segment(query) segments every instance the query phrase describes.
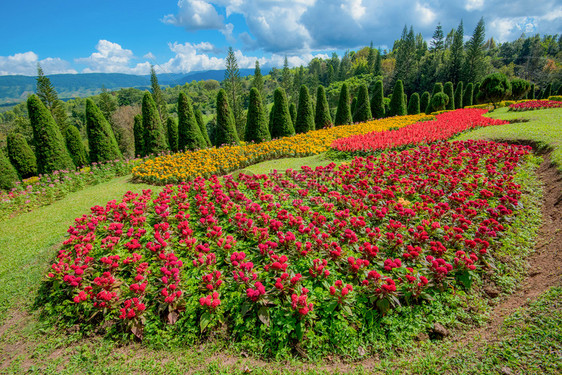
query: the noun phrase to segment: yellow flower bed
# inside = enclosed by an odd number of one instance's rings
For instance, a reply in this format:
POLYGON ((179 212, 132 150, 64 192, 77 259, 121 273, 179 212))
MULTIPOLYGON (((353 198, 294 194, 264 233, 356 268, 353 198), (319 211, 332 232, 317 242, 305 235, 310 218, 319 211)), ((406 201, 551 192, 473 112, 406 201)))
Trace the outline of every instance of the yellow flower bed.
POLYGON ((175 183, 191 180, 198 176, 207 177, 214 175, 223 175, 242 168, 267 160, 291 157, 302 157, 314 155, 327 151, 334 140, 354 135, 383 131, 393 128, 399 128, 416 122, 434 118, 424 114, 394 117, 312 131, 257 144, 246 144, 235 146, 225 146, 218 148, 212 148, 160 156, 149 160, 140 165, 133 168, 133 179, 158 184, 175 183))

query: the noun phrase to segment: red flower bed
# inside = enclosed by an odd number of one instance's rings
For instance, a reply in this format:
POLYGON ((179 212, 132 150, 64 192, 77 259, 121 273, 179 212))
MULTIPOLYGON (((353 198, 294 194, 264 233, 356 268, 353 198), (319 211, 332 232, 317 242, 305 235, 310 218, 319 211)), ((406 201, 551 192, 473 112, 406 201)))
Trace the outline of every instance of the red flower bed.
POLYGON ((511 111, 523 111, 540 109, 549 108, 562 108, 562 102, 558 101, 546 100, 533 100, 531 101, 527 101, 513 104, 509 106, 511 111))
POLYGON ((480 127, 506 124, 506 121, 488 118, 481 116, 488 111, 484 109, 474 109, 462 109, 437 115, 435 120, 415 123, 393 131, 387 131, 362 135, 353 136, 336 140, 332 143, 331 147, 337 151, 352 152, 364 152, 374 150, 379 150, 423 143, 429 144, 441 140, 445 140, 450 138, 457 134, 473 128, 480 127))
MULTIPOLYGON (((308 168, 260 175, 202 179, 176 186, 168 185, 158 195, 147 189, 141 194, 126 193, 121 200, 91 208, 91 213, 76 219, 48 274, 50 291, 47 311, 76 323, 108 327, 115 332, 131 332, 139 338, 157 334, 170 325, 176 324, 167 334, 195 339, 213 327, 226 325, 235 339, 271 335, 271 340, 302 340, 304 332, 334 340, 344 327, 348 335, 361 335, 360 331, 348 328, 361 322, 376 308, 382 313, 399 304, 414 305, 453 286, 469 287, 471 279, 486 267, 499 244, 498 240, 518 208, 519 188, 513 181, 516 167, 529 148, 488 142, 467 141, 450 143, 442 142, 406 151, 383 154, 379 157, 355 158, 349 165, 308 168), (335 314, 348 326, 332 325, 335 314)), ((468 119, 473 111, 460 111, 468 119)), ((344 345, 349 336, 345 336, 338 345, 344 345)))

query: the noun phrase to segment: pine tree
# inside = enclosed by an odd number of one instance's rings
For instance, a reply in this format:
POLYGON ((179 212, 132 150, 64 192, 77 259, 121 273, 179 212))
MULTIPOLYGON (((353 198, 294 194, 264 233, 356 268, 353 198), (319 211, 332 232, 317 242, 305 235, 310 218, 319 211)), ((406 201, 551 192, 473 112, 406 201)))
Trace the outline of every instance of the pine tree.
POLYGON ((45 76, 41 66, 37 64, 38 75, 36 81, 36 93, 39 98, 47 108, 53 117, 59 128, 62 135, 67 127, 67 116, 64 108, 64 104, 58 99, 58 95, 49 78, 45 76))
POLYGON ((296 105, 294 103, 290 103, 289 106, 289 111, 292 123, 295 124, 296 121, 297 111, 296 105))
POLYGON ((167 127, 168 141, 170 148, 171 152, 176 152, 179 150, 178 145, 178 124, 174 118, 170 117, 168 117, 167 122, 167 127))
POLYGON ((291 74, 288 63, 288 59, 286 55, 285 55, 284 59, 284 63, 282 73, 282 83, 281 81, 282 88, 286 91, 284 92, 289 92, 291 85, 291 74))
MULTIPOLYGON (((470 39, 466 45, 466 57, 464 71, 464 77, 469 82, 476 82, 481 80, 485 72, 484 52, 485 34, 485 26, 483 16, 479 21, 470 39)), ((459 107, 458 104, 455 106, 459 107)))
POLYGON ((455 104, 453 87, 453 83, 451 82, 446 82, 444 86, 444 90, 443 92, 447 95, 449 99, 447 104, 446 106, 446 110, 454 110, 455 108, 455 104))
POLYGON ((225 144, 239 144, 240 140, 236 131, 235 122, 234 117, 230 109, 226 91, 222 88, 217 95, 217 123, 215 143, 219 146, 225 144))
POLYGON ((404 91, 402 81, 398 80, 395 85, 389 107, 390 111, 388 115, 391 116, 403 116, 407 114, 406 107, 404 101, 404 91))
POLYGON ((463 108, 468 106, 472 106, 473 104, 472 100, 473 96, 473 84, 469 82, 464 92, 464 95, 462 100, 463 106, 463 108))
POLYGON ((434 33, 432 37, 432 41, 430 43, 430 49, 429 47, 430 52, 435 53, 439 53, 443 51, 444 49, 444 36, 441 24, 438 24, 434 33))
POLYGON ((18 176, 16 170, 5 155, 3 151, 0 148, 0 189, 11 190, 15 186, 15 182, 18 180, 18 176))
POLYGON ((113 97, 105 87, 106 86, 102 86, 102 92, 100 93, 99 104, 99 108, 102 113, 108 122, 111 124, 113 123, 112 118, 113 113, 117 110, 118 106, 117 100, 113 97))
POLYGON ((135 156, 145 156, 144 134, 142 114, 139 114, 134 117, 134 121, 133 130, 134 136, 135 156))
POLYGON ((363 83, 359 88, 357 99, 356 116, 354 117, 354 121, 359 122, 364 122, 370 120, 372 117, 371 108, 369 98, 368 87, 363 83))
POLYGON ((288 107, 287 100, 284 90, 281 88, 277 88, 274 93, 274 104, 272 118, 272 123, 270 131, 272 139, 277 138, 294 135, 295 133, 288 107))
POLYGON ((371 102, 371 110, 373 118, 378 119, 385 117, 384 97, 383 88, 383 81, 378 79, 376 83, 375 83, 373 95, 371 102))
POLYGON ((83 141, 79 131, 74 125, 71 125, 67 128, 65 137, 66 141, 66 146, 68 150, 75 165, 78 167, 87 166, 88 162, 87 156, 83 141))
POLYGON ((122 155, 120 151, 113 131, 109 123, 105 118, 100 110, 91 99, 86 99, 86 111, 85 115, 86 121, 86 127, 90 152, 89 158, 91 162, 102 162, 110 160, 121 159, 122 155))
POLYGON ((420 98, 418 93, 413 93, 411 97, 410 98, 408 105, 408 115, 412 115, 419 114, 420 112, 420 98))
POLYGON ((351 124, 353 121, 351 111, 349 93, 348 89, 347 84, 344 83, 341 88, 339 97, 339 101, 336 114, 335 124, 336 126, 340 125, 351 124))
POLYGON ((305 133, 315 129, 315 122, 313 108, 308 89, 305 85, 302 85, 300 89, 299 96, 299 102, 295 125, 294 127, 296 133, 305 133))
POLYGON ((205 122, 204 121, 202 113, 199 109, 195 109, 195 115, 198 125, 203 136, 204 137, 208 147, 212 146, 205 122))
POLYGON ((33 129, 33 133, 38 173, 43 174, 48 174, 58 170, 70 170, 74 169, 74 165, 66 147, 58 126, 51 114, 39 98, 35 95, 31 95, 27 101, 28 112, 31 125, 33 129))
POLYGON ((462 70, 464 63, 464 31, 462 19, 460 23, 454 34, 447 66, 447 77, 454 85, 460 81, 462 74, 462 70))
POLYGON ((191 101, 187 95, 183 92, 180 92, 178 100, 178 150, 192 150, 205 148, 207 145, 206 141, 197 122, 191 101))
POLYGON ((7 136, 7 146, 8 156, 12 165, 14 166, 19 176, 23 179, 33 176, 37 174, 37 161, 35 155, 22 134, 13 132, 7 136))
POLYGON ((249 104, 247 118, 245 140, 247 142, 253 142, 258 143, 270 140, 271 136, 269 130, 264 106, 262 105, 261 96, 257 88, 253 87, 250 91, 249 104))
POLYGON ((460 81, 457 85, 454 94, 455 109, 461 108, 463 108, 463 87, 464 85, 462 81, 460 81))
POLYGON ((151 77, 151 87, 152 97, 156 105, 157 110, 162 124, 166 124, 167 114, 167 109, 165 100, 155 72, 154 65, 151 65, 151 69, 150 73, 151 77))
POLYGON ((408 90, 413 90, 417 62, 416 55, 415 34, 412 26, 409 31, 405 25, 401 37, 397 44, 395 76, 394 77, 395 81, 401 80, 408 90))
POLYGON ((229 110, 233 117, 236 130, 236 137, 244 135, 245 120, 244 122, 241 96, 242 84, 238 63, 232 47, 229 47, 226 60, 226 69, 223 83, 224 89, 227 94, 227 97, 229 101, 229 110))
POLYGON ((273 118, 275 111, 275 105, 273 104, 270 110, 268 118, 268 128, 271 136, 272 133, 273 119, 273 118))
POLYGON ((163 128, 157 108, 156 103, 149 92, 145 92, 142 103, 142 113, 145 155, 156 154, 166 151, 168 148, 167 142, 164 133, 163 128))
POLYGON ((382 58, 381 54, 379 50, 377 50, 375 63, 374 65, 373 72, 374 76, 382 76, 382 58))
POLYGON ((326 98, 324 87, 320 85, 317 89, 316 101, 315 114, 315 129, 320 129, 330 127, 332 123, 330 112, 329 105, 326 98))
POLYGON ((252 87, 255 87, 258 91, 261 97, 263 95, 264 83, 263 77, 261 72, 260 65, 258 60, 256 60, 255 64, 254 77, 252 83, 252 87))
POLYGON ((373 42, 371 41, 367 58, 368 72, 369 73, 373 73, 375 65, 376 55, 375 51, 373 47, 373 42))
POLYGON ((420 101, 420 114, 423 109, 424 113, 429 106, 431 97, 430 98, 430 93, 427 91, 425 91, 422 95, 420 101))

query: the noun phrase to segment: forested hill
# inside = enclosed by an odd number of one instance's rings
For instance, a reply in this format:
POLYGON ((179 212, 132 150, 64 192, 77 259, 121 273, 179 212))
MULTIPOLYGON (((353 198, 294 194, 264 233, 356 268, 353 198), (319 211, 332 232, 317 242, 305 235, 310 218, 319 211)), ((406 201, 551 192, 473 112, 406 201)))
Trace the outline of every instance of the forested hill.
MULTIPOLYGON (((85 73, 83 74, 57 74, 48 76, 58 93, 60 99, 67 99, 77 97, 86 97, 100 93, 103 86, 110 90, 133 87, 142 89, 150 87, 150 74, 145 76, 114 73, 85 73)), ((0 104, 11 103, 17 103, 26 100, 27 96, 36 91, 36 76, 8 75, 10 76, 0 76, 0 104)), ((214 70, 210 71, 200 71, 188 73, 159 74, 159 83, 164 86, 172 86, 181 85, 193 81, 207 80, 211 79, 220 81, 224 79, 224 70, 214 70)), ((253 75, 254 69, 240 69, 241 76, 253 75)))

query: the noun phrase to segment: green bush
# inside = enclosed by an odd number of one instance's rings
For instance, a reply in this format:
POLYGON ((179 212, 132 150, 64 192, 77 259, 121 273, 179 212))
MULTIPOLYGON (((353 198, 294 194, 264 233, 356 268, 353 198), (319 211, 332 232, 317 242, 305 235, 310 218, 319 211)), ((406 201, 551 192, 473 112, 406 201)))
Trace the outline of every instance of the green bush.
POLYGON ((149 92, 145 92, 142 103, 142 113, 145 155, 157 154, 168 150, 167 140, 165 138, 164 132, 159 113, 155 102, 152 96, 149 92))
POLYGON ((372 113, 370 105, 369 95, 367 85, 363 84, 358 88, 357 103, 355 111, 355 115, 353 118, 355 122, 364 122, 370 120, 372 117, 372 113))
POLYGON ((226 91, 222 88, 217 95, 217 119, 215 143, 218 146, 225 144, 239 144, 240 140, 236 130, 234 117, 230 109, 227 97, 226 91))
POLYGON ((7 146, 8 156, 12 165, 16 170, 20 177, 24 179, 33 176, 37 174, 37 161, 35 155, 22 134, 13 132, 7 136, 7 146))
POLYGON ((420 98, 418 93, 413 93, 410 99, 408 106, 408 115, 412 115, 419 114, 420 112, 420 98))
POLYGON ((350 98, 348 89, 347 84, 344 83, 341 88, 340 92, 338 105, 336 113, 335 124, 336 126, 339 125, 351 124, 353 122, 350 104, 350 98))
POLYGON ((407 114, 406 106, 404 100, 404 95, 403 82, 400 80, 398 80, 395 85, 390 103, 390 108, 389 116, 402 116, 407 114))
POLYGON ((378 119, 385 117, 384 95, 383 92, 383 80, 378 80, 375 84, 374 89, 373 96, 371 100, 371 110, 373 118, 378 119))
POLYGON ((294 135, 295 133, 289 109, 285 92, 282 88, 277 88, 274 93, 274 104, 272 118, 272 123, 270 127, 271 137, 274 138, 279 138, 294 135))
POLYGON ((308 88, 303 84, 300 89, 299 96, 299 102, 295 125, 295 133, 305 133, 315 129, 314 116, 312 104, 309 93, 308 88))
POLYGON ((196 108, 195 113, 195 115, 197 123, 204 138, 206 142, 208 147, 212 146, 205 122, 204 121, 203 116, 200 110, 196 108))
POLYGON ((516 78, 510 81, 511 88, 511 98, 515 100, 519 100, 525 97, 531 89, 531 85, 529 81, 522 79, 516 78))
POLYGON ((86 152, 82 138, 80 133, 78 129, 73 124, 67 127, 65 136, 67 148, 73 160, 74 164, 78 167, 84 166, 88 164, 88 160, 86 152))
POLYGON ((464 94, 462 100, 463 108, 464 108, 473 104, 472 97, 473 99, 473 85, 472 83, 468 83, 468 84, 465 90, 464 89, 464 94))
POLYGON ((206 147, 207 143, 201 130, 194 113, 191 100, 184 92, 180 92, 178 99, 178 150, 188 150, 201 149, 206 147))
POLYGON ((294 126, 296 122, 297 113, 297 109, 295 104, 294 103, 290 103, 289 106, 289 111, 291 119, 291 121, 293 125, 294 126))
POLYGON ((463 87, 464 85, 462 81, 460 81, 457 85, 454 95, 455 103, 455 107, 456 109, 465 107, 464 106, 463 103, 463 87))
POLYGON ((145 156, 144 136, 143 123, 142 115, 138 113, 134 118, 133 132, 134 134, 135 156, 145 156))
POLYGON ((18 176, 16 170, 5 155, 3 151, 0 148, 0 189, 11 190, 15 186, 15 182, 18 180, 18 176))
POLYGON ((455 104, 453 87, 453 83, 451 82, 446 82, 444 86, 444 88, 443 92, 448 96, 449 100, 446 105, 446 109, 449 110, 453 110, 456 108, 455 104))
POLYGON ((437 111, 441 111, 445 109, 448 103, 449 99, 448 95, 443 92, 437 92, 431 99, 431 107, 437 111))
POLYGON ((178 145, 178 125, 177 121, 173 118, 168 116, 167 121, 167 127, 168 141, 170 148, 171 152, 176 152, 179 150, 178 145))
POLYGON ((102 162, 110 160, 122 159, 122 155, 111 126, 100 110, 91 99, 86 99, 86 110, 85 114, 86 120, 86 128, 88 139, 89 151, 90 149, 89 158, 90 162, 102 162))
POLYGON ((496 109, 496 103, 501 101, 508 97, 511 93, 511 87, 510 83, 505 75, 501 73, 494 73, 485 77, 480 86, 479 91, 481 94, 480 100, 485 100, 490 101, 493 105, 496 109))
POLYGON ((246 142, 253 142, 258 143, 270 140, 271 136, 269 132, 264 106, 262 104, 261 96, 257 88, 253 87, 250 91, 249 103, 245 136, 246 142))
POLYGON ((430 98, 431 100, 430 93, 427 91, 426 91, 422 94, 420 102, 420 114, 423 110, 425 114, 425 112, 428 107, 430 103, 430 98))
POLYGON ((332 125, 332 121, 330 113, 330 109, 326 98, 324 86, 320 85, 317 90, 316 104, 315 117, 315 129, 320 129, 329 127, 332 125))

